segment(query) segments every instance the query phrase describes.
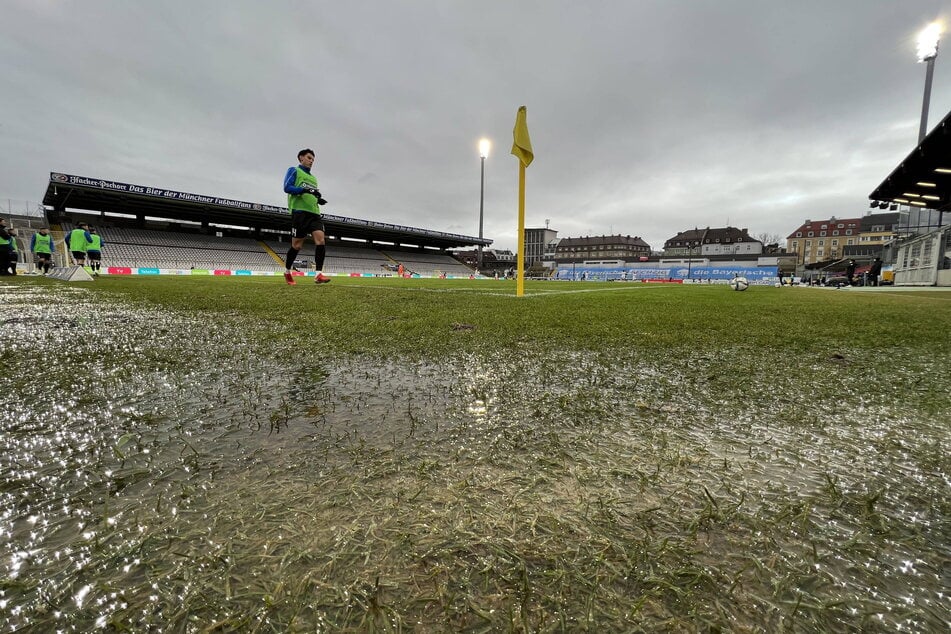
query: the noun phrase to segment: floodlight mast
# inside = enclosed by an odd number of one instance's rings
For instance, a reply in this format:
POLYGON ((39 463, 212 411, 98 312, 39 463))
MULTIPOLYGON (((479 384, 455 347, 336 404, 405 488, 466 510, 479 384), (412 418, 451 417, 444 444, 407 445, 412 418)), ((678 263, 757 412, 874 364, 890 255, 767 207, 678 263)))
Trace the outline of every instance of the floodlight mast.
POLYGON ((481 163, 480 196, 479 227, 479 236, 480 242, 478 246, 477 268, 480 274, 483 266, 483 246, 482 242, 483 236, 484 208, 484 180, 485 160, 488 156, 491 144, 488 139, 482 138, 479 142, 479 152, 481 163))
POLYGON ((938 45, 942 31, 942 25, 935 21, 926 27, 918 36, 918 61, 926 63, 926 76, 919 133, 918 141, 919 145, 926 135, 931 91, 934 69, 934 65, 938 50, 938 45))

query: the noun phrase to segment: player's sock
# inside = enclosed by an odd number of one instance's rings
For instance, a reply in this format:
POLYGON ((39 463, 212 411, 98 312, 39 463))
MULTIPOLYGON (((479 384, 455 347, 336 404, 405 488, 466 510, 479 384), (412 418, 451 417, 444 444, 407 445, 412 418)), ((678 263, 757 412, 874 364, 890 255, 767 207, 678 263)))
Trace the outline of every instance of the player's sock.
POLYGON ((291 271, 297 256, 300 250, 292 247, 291 246, 288 250, 285 261, 286 269, 289 273, 291 271))
POLYGON ((326 248, 324 244, 315 245, 315 267, 318 274, 322 273, 325 257, 326 252, 326 248))

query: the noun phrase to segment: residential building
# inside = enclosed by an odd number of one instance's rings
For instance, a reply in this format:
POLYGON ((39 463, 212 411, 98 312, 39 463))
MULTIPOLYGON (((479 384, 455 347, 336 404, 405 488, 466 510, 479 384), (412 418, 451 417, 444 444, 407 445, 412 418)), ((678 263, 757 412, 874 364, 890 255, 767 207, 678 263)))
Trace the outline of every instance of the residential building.
POLYGON ((731 255, 757 255, 762 254, 764 250, 762 242, 750 236, 746 228, 727 227, 696 229, 681 232, 665 242, 663 253, 665 257, 701 257, 731 255))
POLYGON ((871 259, 882 255, 884 245, 894 240, 898 235, 900 212, 890 212, 888 213, 869 214, 861 218, 858 244, 852 245, 847 245, 843 252, 842 257, 865 259, 871 259))
POLYGON ((845 248, 849 246, 858 245, 861 231, 862 218, 854 218, 838 219, 833 216, 826 220, 815 221, 807 220, 798 228, 787 237, 787 253, 796 253, 798 267, 816 263, 841 259, 845 256, 845 248))
POLYGON ((613 260, 636 261, 650 256, 652 248, 639 236, 610 235, 612 236, 592 236, 564 238, 555 243, 552 255, 556 264, 597 260, 613 260))

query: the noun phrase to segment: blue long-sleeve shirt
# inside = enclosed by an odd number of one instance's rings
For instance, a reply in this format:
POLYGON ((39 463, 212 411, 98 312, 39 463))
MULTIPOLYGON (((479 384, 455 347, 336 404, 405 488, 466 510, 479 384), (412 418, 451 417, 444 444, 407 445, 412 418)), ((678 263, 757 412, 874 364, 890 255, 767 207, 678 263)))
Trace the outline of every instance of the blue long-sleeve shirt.
POLYGON ((310 175, 310 170, 302 165, 299 166, 288 168, 285 176, 283 189, 285 193, 292 195, 300 195, 304 193, 304 188, 295 185, 296 179, 296 171, 298 167, 310 175))

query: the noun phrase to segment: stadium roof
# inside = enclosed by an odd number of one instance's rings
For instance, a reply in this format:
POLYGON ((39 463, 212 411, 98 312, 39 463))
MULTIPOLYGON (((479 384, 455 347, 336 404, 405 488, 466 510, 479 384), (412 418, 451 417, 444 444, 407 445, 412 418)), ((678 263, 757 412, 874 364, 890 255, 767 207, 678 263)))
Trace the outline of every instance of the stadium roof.
POLYGON ((885 208, 892 204, 902 204, 943 211, 951 211, 951 114, 950 112, 869 196, 873 207, 877 206, 885 208))
MULTIPOLYGON (((53 172, 43 199, 43 204, 53 209, 54 215, 62 214, 68 208, 192 222, 288 231, 290 226, 287 208, 204 195, 53 172)), ((493 240, 367 220, 352 218, 322 213, 327 236, 447 249, 491 244, 493 240)))

